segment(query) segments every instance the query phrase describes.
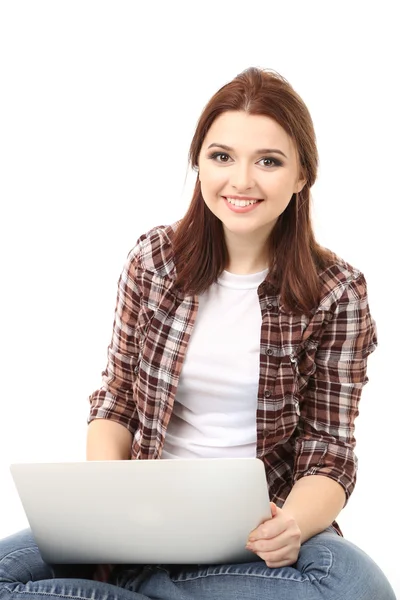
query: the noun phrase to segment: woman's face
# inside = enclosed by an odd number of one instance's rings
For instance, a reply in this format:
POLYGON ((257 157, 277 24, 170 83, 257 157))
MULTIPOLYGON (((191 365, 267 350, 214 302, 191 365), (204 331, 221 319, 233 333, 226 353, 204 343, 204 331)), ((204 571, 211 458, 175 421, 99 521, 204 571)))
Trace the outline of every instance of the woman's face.
POLYGON ((298 160, 295 147, 290 137, 276 121, 268 117, 256 115, 250 115, 243 111, 227 111, 215 119, 206 136, 199 155, 199 176, 202 195, 206 204, 216 217, 222 221, 225 233, 244 235, 257 233, 268 236, 272 230, 279 216, 286 208, 293 194, 300 191, 305 186, 306 180, 299 180, 298 160), (258 200, 254 204, 249 202, 246 197, 258 200), (245 197, 235 201, 235 197, 245 197))

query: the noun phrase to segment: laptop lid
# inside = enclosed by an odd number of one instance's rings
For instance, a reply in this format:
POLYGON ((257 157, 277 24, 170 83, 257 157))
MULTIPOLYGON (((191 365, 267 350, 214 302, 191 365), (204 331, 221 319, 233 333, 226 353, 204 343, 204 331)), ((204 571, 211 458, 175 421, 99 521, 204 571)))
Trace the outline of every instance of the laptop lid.
POLYGON ((176 564, 217 564, 254 561, 256 556, 244 547, 251 530, 270 517, 269 497, 264 464, 257 458, 218 459, 193 459, 130 461, 98 461, 55 463, 17 463, 9 467, 34 537, 44 560, 49 563, 176 564))

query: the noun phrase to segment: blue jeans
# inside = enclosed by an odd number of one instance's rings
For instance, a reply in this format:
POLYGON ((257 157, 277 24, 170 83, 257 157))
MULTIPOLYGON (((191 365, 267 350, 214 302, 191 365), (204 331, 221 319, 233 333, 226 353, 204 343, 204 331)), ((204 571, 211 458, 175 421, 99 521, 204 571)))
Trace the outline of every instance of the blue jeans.
POLYGON ((298 562, 291 567, 268 568, 262 560, 244 564, 200 566, 196 565, 153 565, 136 567, 131 565, 119 565, 111 576, 109 584, 90 579, 93 567, 89 565, 50 565, 43 561, 29 529, 24 530, 0 541, 0 600, 59 600, 67 598, 78 600, 293 600, 395 600, 395 595, 386 577, 372 559, 350 542, 337 535, 331 527, 302 544, 298 562))

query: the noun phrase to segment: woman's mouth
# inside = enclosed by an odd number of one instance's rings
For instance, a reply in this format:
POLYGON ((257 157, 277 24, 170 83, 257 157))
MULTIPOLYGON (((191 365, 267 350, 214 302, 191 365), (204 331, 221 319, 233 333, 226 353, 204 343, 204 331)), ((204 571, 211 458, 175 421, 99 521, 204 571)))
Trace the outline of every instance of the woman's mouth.
POLYGON ((257 206, 263 201, 262 199, 258 200, 243 200, 235 199, 228 197, 223 197, 225 203, 228 208, 232 211, 238 213, 246 213, 256 209, 257 206))

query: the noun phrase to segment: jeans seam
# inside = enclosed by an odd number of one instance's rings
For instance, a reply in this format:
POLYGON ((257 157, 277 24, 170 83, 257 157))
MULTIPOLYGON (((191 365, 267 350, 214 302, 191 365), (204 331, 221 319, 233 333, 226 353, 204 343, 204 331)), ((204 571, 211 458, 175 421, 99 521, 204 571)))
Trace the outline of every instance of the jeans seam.
MULTIPOLYGON (((260 573, 231 572, 227 571, 213 572, 208 572, 203 574, 189 575, 187 576, 174 578, 170 576, 171 580, 175 583, 181 583, 214 576, 234 576, 257 577, 264 579, 285 580, 295 581, 298 583, 310 583, 314 585, 316 583, 320 584, 325 578, 329 577, 333 563, 333 554, 329 548, 322 544, 320 544, 329 555, 329 564, 326 565, 326 571, 321 577, 311 577, 299 570, 302 579, 298 579, 281 575, 272 575, 260 573)), ((169 574, 167 570, 159 566, 158 569, 163 570, 168 574, 169 574)))
POLYGON ((0 563, 4 561, 7 558, 15 554, 17 554, 21 552, 25 552, 26 550, 31 551, 37 551, 37 547, 33 546, 34 547, 28 547, 20 548, 16 550, 14 550, 5 555, 0 559, 0 563))
MULTIPOLYGON (((195 581, 195 580, 209 577, 224 576, 252 577, 255 577, 263 579, 271 579, 270 575, 266 575, 255 573, 236 573, 222 572, 220 573, 211 573, 182 578, 170 578, 175 583, 184 583, 190 581, 195 581)), ((287 580, 294 581, 298 583, 313 583, 309 578, 301 579, 295 579, 286 577, 278 576, 272 577, 276 580, 287 580)))
POLYGON ((333 563, 333 554, 329 548, 325 546, 324 546, 327 551, 329 552, 330 558, 330 562, 328 566, 327 567, 327 571, 325 575, 318 579, 318 583, 322 583, 320 582, 322 581, 330 575, 330 573, 333 563))
POLYGON ((15 593, 20 594, 24 594, 44 596, 49 596, 60 598, 74 599, 81 600, 93 600, 93 597, 91 597, 72 595, 58 594, 53 592, 31 591, 19 590, 11 589, 6 585, 3 586, 12 594, 15 593))

